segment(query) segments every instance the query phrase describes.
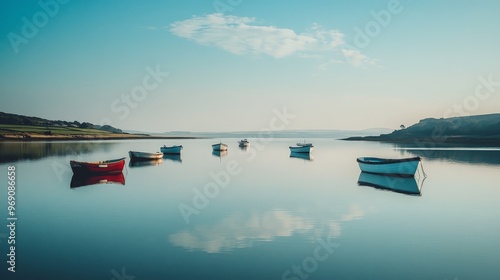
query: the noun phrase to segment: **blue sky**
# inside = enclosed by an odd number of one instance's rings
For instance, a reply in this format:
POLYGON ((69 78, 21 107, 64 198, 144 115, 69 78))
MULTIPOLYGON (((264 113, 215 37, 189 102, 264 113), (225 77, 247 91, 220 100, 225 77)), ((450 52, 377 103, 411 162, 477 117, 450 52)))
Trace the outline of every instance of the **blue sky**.
POLYGON ((500 39, 500 1, 297 1, 230 0, 202 1, 88 1, 69 0, 8 1, 0 3, 0 71, 1 111, 54 119, 88 121, 94 123, 108 123, 119 128, 157 132, 178 130, 215 131, 259 130, 268 127, 274 109, 285 110, 295 116, 286 129, 360 129, 378 127, 397 128, 401 124, 411 125, 423 118, 482 114, 498 112, 500 101, 500 71, 498 67, 500 39))

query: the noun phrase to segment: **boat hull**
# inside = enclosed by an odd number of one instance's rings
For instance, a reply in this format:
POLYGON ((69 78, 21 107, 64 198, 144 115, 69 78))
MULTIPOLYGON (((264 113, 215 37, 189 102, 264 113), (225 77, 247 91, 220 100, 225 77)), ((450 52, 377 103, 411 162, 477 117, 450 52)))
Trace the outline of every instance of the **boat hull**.
POLYGON ((180 145, 178 146, 174 146, 168 147, 164 146, 160 148, 160 151, 164 154, 180 154, 183 147, 184 146, 180 145))
POLYGON ((409 177, 413 177, 417 169, 420 162, 420 157, 400 159, 386 159, 378 158, 365 157, 359 158, 357 160, 360 170, 363 172, 375 174, 380 174, 392 176, 409 177))
POLYGON ((414 177, 400 177, 388 176, 377 174, 361 172, 358 181, 358 185, 363 186, 368 186, 379 189, 387 190, 399 193, 411 195, 421 196, 421 188, 417 181, 414 177))
POLYGON ((295 147, 291 146, 289 147, 292 154, 293 153, 310 153, 312 151, 313 147, 314 146, 299 146, 295 147))
POLYGON ((212 149, 215 151, 226 151, 228 149, 228 145, 227 145, 223 143, 217 143, 219 144, 214 144, 212 145, 212 149))
POLYGON ((163 157, 163 153, 159 152, 153 153, 141 152, 133 151, 129 151, 129 155, 132 161, 133 160, 147 160, 160 159, 163 157))
POLYGON ((90 162, 70 161, 70 165, 72 170, 75 174, 106 174, 121 173, 125 164, 125 157, 120 159, 110 160, 95 162, 90 162))

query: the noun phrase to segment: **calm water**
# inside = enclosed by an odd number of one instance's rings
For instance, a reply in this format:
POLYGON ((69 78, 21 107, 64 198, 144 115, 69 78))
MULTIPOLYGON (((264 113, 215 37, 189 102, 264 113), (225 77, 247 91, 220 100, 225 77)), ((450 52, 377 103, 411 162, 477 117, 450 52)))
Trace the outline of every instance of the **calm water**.
POLYGON ((6 187, 8 165, 15 165, 17 172, 16 274, 7 272, 7 189, 3 188, 0 204, 0 247, 1 279, 136 279, 480 279, 499 279, 500 271, 500 150, 456 149, 422 150, 377 143, 347 142, 323 139, 310 140, 316 145, 311 159, 290 157, 288 146, 297 143, 296 139, 279 139, 258 145, 255 141, 249 150, 239 150, 236 139, 223 139, 229 146, 229 152, 221 157, 212 154, 211 147, 215 140, 167 140, 61 143, 0 143, 0 177, 6 187), (410 195, 358 185, 359 170, 355 158, 361 156, 401 157, 422 155, 424 169, 428 176, 421 187, 421 195, 410 195), (102 184, 70 188, 72 176, 69 166, 69 159, 94 160, 117 158, 127 155, 128 150, 156 151, 162 145, 183 144, 182 158, 166 158, 152 165, 129 166, 124 170, 125 184, 102 184))

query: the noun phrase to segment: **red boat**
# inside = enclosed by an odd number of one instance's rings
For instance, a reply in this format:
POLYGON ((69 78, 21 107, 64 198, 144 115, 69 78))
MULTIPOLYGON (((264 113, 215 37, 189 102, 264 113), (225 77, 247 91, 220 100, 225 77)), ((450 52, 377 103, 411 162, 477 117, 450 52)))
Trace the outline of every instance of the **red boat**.
POLYGON ((92 162, 88 162, 70 161, 70 165, 72 169, 75 174, 88 173, 86 174, 101 173, 111 174, 116 173, 121 173, 125 164, 125 158, 119 158, 121 159, 108 160, 104 161, 92 162))
POLYGON ((116 173, 114 174, 100 174, 96 175, 74 174, 71 181, 70 186, 71 188, 75 188, 79 187, 100 184, 112 184, 110 183, 125 185, 125 179, 123 173, 116 173))

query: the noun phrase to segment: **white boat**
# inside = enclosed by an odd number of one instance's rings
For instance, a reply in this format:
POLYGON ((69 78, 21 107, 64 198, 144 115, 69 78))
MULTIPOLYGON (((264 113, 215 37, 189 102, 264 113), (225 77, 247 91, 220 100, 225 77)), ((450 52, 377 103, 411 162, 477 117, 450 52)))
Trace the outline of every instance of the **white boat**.
POLYGON ((129 155, 132 161, 133 160, 145 160, 160 159, 163 157, 163 153, 159 152, 152 153, 144 152, 133 151, 129 151, 129 155))
POLYGON ((310 145, 312 146, 289 146, 291 153, 310 153, 314 146, 310 145))
POLYGON ((369 186, 378 189, 387 190, 399 193, 411 195, 421 196, 421 191, 425 177, 419 178, 418 182, 415 177, 400 177, 388 176, 363 172, 361 172, 358 181, 358 185, 363 186, 369 186))
POLYGON ((168 147, 165 144, 164 146, 160 148, 160 151, 165 154, 180 154, 183 147, 182 145, 176 145, 168 147))
POLYGON ((238 141, 239 146, 241 147, 245 147, 250 145, 249 141, 247 139, 243 139, 243 140, 238 141))
POLYGON ((219 144, 214 144, 212 145, 212 149, 215 151, 226 151, 228 149, 228 145, 223 143, 217 143, 219 144))
POLYGON ((359 157, 357 161, 362 172, 387 175, 407 177, 413 177, 417 169, 421 159, 420 157, 407 158, 399 159, 389 159, 370 157, 359 157))

